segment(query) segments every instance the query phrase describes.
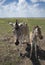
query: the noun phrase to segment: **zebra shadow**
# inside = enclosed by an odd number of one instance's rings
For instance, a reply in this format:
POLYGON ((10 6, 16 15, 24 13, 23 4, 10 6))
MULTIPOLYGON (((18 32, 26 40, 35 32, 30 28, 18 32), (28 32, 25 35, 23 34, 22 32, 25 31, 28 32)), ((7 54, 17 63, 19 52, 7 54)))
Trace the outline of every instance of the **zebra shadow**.
MULTIPOLYGON (((31 60, 33 64, 34 65, 41 65, 39 59, 41 60, 45 60, 45 52, 42 48, 41 50, 37 44, 37 56, 40 57, 36 59, 35 57, 35 53, 34 52, 35 52, 33 48, 33 51, 32 55, 31 60)), ((26 47, 27 54, 26 52, 26 57, 30 58, 30 51, 31 47, 28 43, 27 45, 27 49, 26 47)))
POLYGON ((40 50, 38 45, 37 48, 38 46, 37 51, 38 55, 40 60, 45 60, 45 50, 41 49, 40 50))

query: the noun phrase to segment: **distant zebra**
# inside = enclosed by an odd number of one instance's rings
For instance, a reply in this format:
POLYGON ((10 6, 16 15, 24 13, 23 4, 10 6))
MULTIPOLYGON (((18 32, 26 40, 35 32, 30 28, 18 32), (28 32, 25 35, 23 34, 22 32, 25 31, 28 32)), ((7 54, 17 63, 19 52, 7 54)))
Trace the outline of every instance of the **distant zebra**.
POLYGON ((39 40, 43 39, 42 33, 41 32, 41 28, 39 26, 35 26, 32 32, 30 32, 30 40, 31 48, 30 55, 30 59, 32 57, 32 53, 34 49, 33 48, 34 46, 35 50, 35 56, 37 59, 37 38, 41 39, 39 40))

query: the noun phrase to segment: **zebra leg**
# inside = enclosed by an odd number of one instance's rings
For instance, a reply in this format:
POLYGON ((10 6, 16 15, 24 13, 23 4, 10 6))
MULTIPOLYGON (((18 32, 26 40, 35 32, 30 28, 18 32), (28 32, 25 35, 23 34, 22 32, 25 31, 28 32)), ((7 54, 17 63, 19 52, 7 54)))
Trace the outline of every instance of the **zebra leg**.
POLYGON ((32 57, 33 45, 31 42, 31 46, 30 55, 30 59, 32 57))
POLYGON ((37 59, 37 45, 35 43, 35 56, 37 59))

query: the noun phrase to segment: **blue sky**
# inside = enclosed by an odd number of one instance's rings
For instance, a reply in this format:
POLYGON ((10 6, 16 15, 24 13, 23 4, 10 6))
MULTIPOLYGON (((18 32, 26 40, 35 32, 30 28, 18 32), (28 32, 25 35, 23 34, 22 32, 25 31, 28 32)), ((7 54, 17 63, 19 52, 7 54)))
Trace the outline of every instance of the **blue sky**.
POLYGON ((0 18, 4 18, 7 17, 5 18, 10 17, 45 17, 45 0, 0 0, 0 18))

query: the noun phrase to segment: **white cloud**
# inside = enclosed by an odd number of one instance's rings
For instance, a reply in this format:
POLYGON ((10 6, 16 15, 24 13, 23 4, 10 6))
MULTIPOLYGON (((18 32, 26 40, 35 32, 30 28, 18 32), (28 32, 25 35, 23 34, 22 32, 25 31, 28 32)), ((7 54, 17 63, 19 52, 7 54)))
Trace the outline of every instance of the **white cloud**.
POLYGON ((39 3, 37 3, 32 5, 34 6, 32 7, 36 7, 36 9, 39 5, 39 3))
POLYGON ((45 0, 41 0, 39 1, 45 2, 45 0))
POLYGON ((7 0, 0 0, 0 5, 1 5, 7 0))
POLYGON ((27 8, 28 5, 26 1, 24 0, 19 0, 18 6, 18 10, 22 11, 20 10, 27 8))
POLYGON ((39 1, 41 0, 30 0, 34 3, 39 1))
POLYGON ((45 2, 45 0, 30 0, 33 2, 31 3, 41 2, 45 2))
POLYGON ((25 0, 19 0, 19 2, 20 4, 25 2, 25 0))
POLYGON ((27 0, 19 0, 19 2, 18 3, 14 2, 11 3, 5 6, 6 5, 2 5, 0 8, 0 17, 45 17, 45 9, 40 9, 38 8, 39 4, 37 4, 27 5, 29 4, 25 1, 27 0))

